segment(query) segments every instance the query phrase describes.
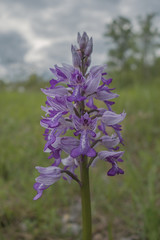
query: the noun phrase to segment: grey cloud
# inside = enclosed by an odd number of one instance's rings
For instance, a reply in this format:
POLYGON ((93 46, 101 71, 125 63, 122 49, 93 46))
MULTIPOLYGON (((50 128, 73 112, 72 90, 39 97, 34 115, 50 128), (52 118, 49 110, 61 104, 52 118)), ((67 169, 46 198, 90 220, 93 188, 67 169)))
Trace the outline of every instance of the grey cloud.
POLYGON ((0 33, 0 47, 1 45, 0 52, 0 58, 1 64, 10 64, 18 62, 22 62, 24 61, 24 57, 27 52, 29 48, 29 47, 26 42, 20 34, 16 32, 9 32, 5 33, 0 33))
POLYGON ((4 34, 0 32, 0 45, 2 46, 0 50, 0 65, 5 64, 7 67, 9 63, 14 69, 19 68, 24 66, 27 70, 26 72, 30 74, 30 70, 34 65, 34 69, 45 72, 50 67, 57 63, 66 62, 71 63, 70 45, 76 43, 76 35, 78 31, 82 32, 86 30, 89 35, 93 36, 94 42, 93 64, 99 64, 104 63, 106 56, 107 45, 105 45, 105 39, 102 38, 105 30, 105 24, 110 20, 120 15, 124 15, 127 17, 132 18, 142 13, 145 14, 151 11, 160 11, 160 5, 158 0, 152 0, 152 4, 149 0, 134 0, 130 1, 124 0, 86 0, 77 1, 73 0, 10 0, 5 0, 0 3, 0 14, 5 12, 8 17, 7 22, 10 26, 6 26, 5 30, 10 32, 4 34), (33 62, 32 55, 42 56, 33 62), (27 55, 27 61, 26 63, 23 56, 27 55), (12 24, 12 20, 16 20, 14 24, 12 24), (27 40, 32 46, 28 46, 27 40), (48 40, 47 44, 44 42, 48 40))
POLYGON ((48 67, 50 67, 56 64, 66 63, 71 64, 71 58, 70 43, 65 43, 61 42, 63 43, 58 43, 50 45, 48 48, 44 49, 42 54, 44 55, 44 58, 48 65, 48 67), (57 49, 57 51, 54 50, 57 49))
POLYGON ((11 0, 5 0, 5 4, 9 5, 11 7, 17 6, 21 6, 25 9, 27 10, 31 9, 30 10, 34 9, 34 11, 39 9, 43 9, 49 5, 52 7, 57 5, 61 1, 57 0, 13 0, 15 1, 11 0))

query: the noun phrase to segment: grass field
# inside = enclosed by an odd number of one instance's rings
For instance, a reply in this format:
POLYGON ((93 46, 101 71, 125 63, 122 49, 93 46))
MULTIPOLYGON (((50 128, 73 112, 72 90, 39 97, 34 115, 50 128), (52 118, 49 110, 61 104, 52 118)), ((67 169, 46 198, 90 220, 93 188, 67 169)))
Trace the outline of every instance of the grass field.
MULTIPOLYGON (((43 152, 44 141, 42 135, 44 130, 39 123, 42 113, 40 106, 44 104, 45 100, 45 96, 39 91, 17 92, 8 92, 2 91, 0 95, 0 178, 0 240, 71 240, 73 239, 80 240, 81 224, 79 189, 76 183, 69 184, 63 180, 58 182, 44 192, 43 197, 37 201, 32 200, 35 194, 33 189, 34 179, 38 175, 34 167, 38 165, 47 166, 51 163, 47 158, 47 154, 43 152)), ((131 88, 127 88, 117 91, 121 95, 116 101, 115 110, 119 113, 125 109, 127 116, 123 126, 123 136, 125 140, 125 149, 124 162, 121 166, 125 169, 125 176, 107 177, 106 173, 108 168, 103 162, 99 162, 96 168, 91 169, 91 185, 93 220, 93 239, 114 240, 160 240, 160 234, 160 135, 160 125, 159 86, 150 85, 152 86, 135 86, 131 88)))

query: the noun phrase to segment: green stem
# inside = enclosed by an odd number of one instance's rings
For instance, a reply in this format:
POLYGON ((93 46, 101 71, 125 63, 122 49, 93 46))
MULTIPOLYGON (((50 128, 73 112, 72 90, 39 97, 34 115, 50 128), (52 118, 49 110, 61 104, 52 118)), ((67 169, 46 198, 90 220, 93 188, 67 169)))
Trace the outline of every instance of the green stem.
POLYGON ((81 184, 82 182, 81 191, 82 211, 82 240, 91 240, 92 238, 91 233, 92 235, 92 231, 91 214, 91 205, 90 194, 89 177, 89 169, 87 166, 88 162, 87 161, 87 157, 85 156, 83 156, 81 164, 81 184))

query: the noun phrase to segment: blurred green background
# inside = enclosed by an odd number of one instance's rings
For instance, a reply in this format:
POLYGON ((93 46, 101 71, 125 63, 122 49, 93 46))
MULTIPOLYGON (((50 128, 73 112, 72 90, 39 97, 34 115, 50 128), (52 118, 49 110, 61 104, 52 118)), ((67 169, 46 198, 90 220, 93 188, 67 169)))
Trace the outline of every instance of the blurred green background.
MULTIPOLYGON (((108 167, 106 163, 100 162, 90 171, 93 220, 93 240, 160 240, 160 128, 160 58, 157 54, 160 44, 160 36, 158 31, 154 26, 155 13, 142 18, 137 19, 141 32, 133 31, 132 23, 128 18, 118 17, 110 24, 106 26, 104 37, 110 46, 108 54, 108 68, 109 76, 113 78, 112 87, 116 87, 115 92, 120 95, 113 109, 118 113, 126 110, 127 116, 123 124, 123 135, 125 142, 124 162, 120 166, 126 171, 123 176, 108 177, 106 174, 108 167)), ((34 179, 38 175, 34 167, 38 165, 43 166, 49 166, 52 161, 47 159, 47 154, 42 151, 45 143, 42 135, 44 130, 39 124, 42 114, 41 105, 45 104, 45 97, 39 89, 49 86, 39 75, 33 74, 24 82, 5 84, 1 79, 0 84, 0 107, 1 111, 0 118, 0 181, 1 186, 0 195, 0 240, 10 239, 15 240, 58 240, 81 239, 80 191, 78 185, 74 182, 70 185, 66 182, 61 180, 44 192, 42 198, 37 201, 32 200, 36 192, 33 189, 34 179)))

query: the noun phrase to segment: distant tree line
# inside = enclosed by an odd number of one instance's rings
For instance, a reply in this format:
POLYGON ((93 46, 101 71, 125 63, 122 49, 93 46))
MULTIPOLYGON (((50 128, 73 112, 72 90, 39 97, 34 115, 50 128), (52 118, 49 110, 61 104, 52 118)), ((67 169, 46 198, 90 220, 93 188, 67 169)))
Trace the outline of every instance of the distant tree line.
POLYGON ((40 88, 45 88, 49 85, 48 81, 46 81, 40 76, 35 73, 33 73, 24 81, 6 82, 5 81, 0 79, 0 91, 8 90, 9 91, 21 91, 19 92, 28 91, 40 91, 40 88))
POLYGON ((144 83, 149 83, 158 78, 160 82, 160 53, 158 57, 158 50, 160 50, 160 34, 159 30, 155 27, 155 19, 156 15, 155 13, 151 13, 142 18, 143 17, 137 17, 135 25, 135 28, 133 28, 133 24, 130 19, 120 16, 112 21, 112 22, 106 25, 105 33, 104 35, 109 48, 108 53, 108 68, 112 73, 118 81, 120 86, 129 85, 137 82, 138 81, 143 84, 144 83))

